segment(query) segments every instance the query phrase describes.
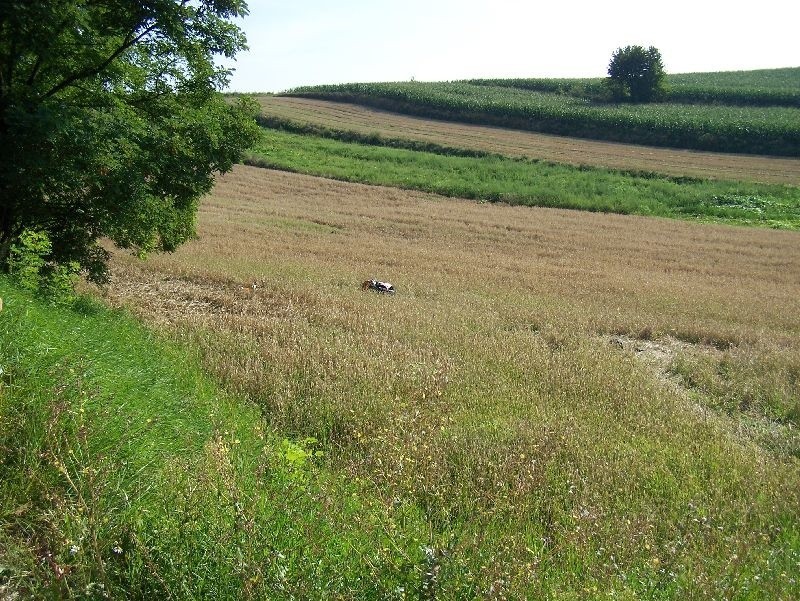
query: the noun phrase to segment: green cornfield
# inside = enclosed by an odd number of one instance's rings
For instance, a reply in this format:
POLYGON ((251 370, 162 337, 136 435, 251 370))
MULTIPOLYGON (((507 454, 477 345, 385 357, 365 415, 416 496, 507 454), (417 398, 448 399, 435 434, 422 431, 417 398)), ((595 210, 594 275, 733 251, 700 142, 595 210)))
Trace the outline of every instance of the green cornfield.
POLYGON ((425 117, 507 127, 562 135, 650 145, 713 151, 788 156, 800 156, 800 110, 788 107, 758 107, 712 104, 691 104, 663 103, 642 105, 612 104, 562 94, 541 92, 509 87, 455 83, 394 82, 390 83, 364 83, 296 88, 286 94, 367 105, 388 110, 425 117))
MULTIPOLYGON (((791 68, 744 71, 673 74, 667 76, 667 90, 666 101, 681 103, 750 106, 775 106, 800 107, 800 67, 791 68)), ((607 99, 607 91, 602 78, 522 78, 518 79, 473 79, 462 82, 477 85, 513 88, 599 100, 607 99)))

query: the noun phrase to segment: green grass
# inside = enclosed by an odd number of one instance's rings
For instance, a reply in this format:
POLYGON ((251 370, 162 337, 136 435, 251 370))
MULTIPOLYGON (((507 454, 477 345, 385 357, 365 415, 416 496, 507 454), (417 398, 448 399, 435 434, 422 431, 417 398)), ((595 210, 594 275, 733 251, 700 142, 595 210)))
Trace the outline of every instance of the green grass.
POLYGON ((451 83, 396 82, 392 83, 352 84, 297 88, 287 94, 368 105, 397 112, 433 118, 492 125, 571 136, 611 140, 621 142, 715 151, 792 156, 800 156, 800 109, 781 107, 753 107, 662 103, 641 105, 599 103, 583 98, 507 87, 451 83))
POLYGON ((252 164, 351 181, 421 190, 449 196, 517 204, 666 217, 794 229, 800 228, 800 188, 789 186, 704 181, 660 177, 644 174, 625 174, 599 169, 581 168, 494 156, 462 157, 353 143, 270 130, 252 150, 247 161, 252 164))

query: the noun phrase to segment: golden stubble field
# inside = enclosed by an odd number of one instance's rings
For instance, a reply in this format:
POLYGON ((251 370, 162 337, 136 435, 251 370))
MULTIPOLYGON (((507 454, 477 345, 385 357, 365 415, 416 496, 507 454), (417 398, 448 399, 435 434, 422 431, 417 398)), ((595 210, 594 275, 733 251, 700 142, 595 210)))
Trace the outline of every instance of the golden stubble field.
POLYGON ((579 566, 580 578, 628 589, 624 574, 641 572, 703 597, 725 595, 748 582, 773 592, 791 589, 786 570, 794 561, 782 532, 800 510, 797 421, 800 375, 800 234, 793 232, 702 225, 667 220, 486 204, 240 166, 220 180, 199 210, 198 238, 175 253, 140 261, 118 252, 107 297, 199 349, 206 367, 232 390, 261 405, 268 426, 291 438, 314 436, 326 450, 326 466, 371 485, 390 507, 411 505, 421 513, 454 571, 459 564, 481 591, 500 580, 512 596, 526 594, 579 566), (392 281, 398 293, 391 297, 360 290, 360 282, 371 277, 392 281), (777 552, 789 563, 760 564, 777 552))
POLYGON ((798 185, 800 181, 800 159, 706 152, 634 145, 566 137, 492 127, 441 121, 409 116, 351 104, 303 98, 260 96, 258 100, 264 115, 346 131, 353 131, 367 135, 378 134, 386 138, 419 141, 454 147, 575 165, 583 165, 621 170, 652 172, 666 175, 798 185))
MULTIPOLYGON (((214 193, 201 204, 197 239, 171 255, 155 256, 143 264, 118 255, 117 267, 150 274, 168 273, 247 288, 235 295, 256 299, 286 285, 324 305, 334 314, 336 309, 423 313, 427 321, 472 311, 465 301, 476 302, 480 324, 493 317, 508 325, 546 326, 549 318, 589 332, 644 330, 721 342, 756 338, 793 339, 800 327, 800 237, 796 232, 690 224, 672 220, 476 203, 415 192, 347 183, 238 165, 231 174, 220 178, 214 193), (392 299, 377 299, 361 293, 358 285, 369 276, 392 280, 400 292, 392 299)), ((125 287, 124 272, 111 292, 125 287)))

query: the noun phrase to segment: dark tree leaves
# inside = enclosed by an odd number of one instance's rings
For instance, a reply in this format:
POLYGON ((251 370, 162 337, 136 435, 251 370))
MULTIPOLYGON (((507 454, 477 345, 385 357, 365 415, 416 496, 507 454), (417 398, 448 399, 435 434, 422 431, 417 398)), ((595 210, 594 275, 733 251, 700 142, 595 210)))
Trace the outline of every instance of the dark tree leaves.
POLYGON ((58 264, 77 260, 93 280, 104 280, 106 255, 97 242, 104 237, 138 252, 171 251, 193 236, 198 199, 213 186, 213 173, 228 171, 257 134, 252 101, 225 102, 218 90, 226 84, 229 72, 215 65, 217 56, 231 57, 246 46, 244 36, 231 20, 247 13, 243 0, 8 0, 0 5, 0 261, 5 262, 11 245, 26 228, 44 231, 52 241, 52 255, 47 259, 58 264))
POLYGON ((608 69, 609 80, 607 80, 615 101, 648 102, 659 100, 664 94, 665 73, 660 52, 654 47, 645 48, 635 45, 617 49, 613 54, 608 69))

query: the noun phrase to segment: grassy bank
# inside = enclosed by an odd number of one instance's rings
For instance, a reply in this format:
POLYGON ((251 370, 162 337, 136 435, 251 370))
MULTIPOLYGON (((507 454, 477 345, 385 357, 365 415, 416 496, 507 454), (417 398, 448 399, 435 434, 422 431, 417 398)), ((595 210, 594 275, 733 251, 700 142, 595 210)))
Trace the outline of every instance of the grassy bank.
POLYGON ((718 182, 631 174, 491 156, 467 157, 376 146, 384 141, 380 138, 361 138, 370 144, 338 141, 336 131, 326 131, 327 138, 270 130, 252 150, 246 162, 251 164, 352 181, 421 190, 449 196, 489 201, 500 201, 517 204, 678 218, 773 227, 800 228, 800 188, 789 186, 718 182))
POLYGON ((151 598, 169 599, 324 598, 384 598, 398 586, 417 591, 424 579, 426 534, 421 521, 410 510, 402 514, 404 527, 384 535, 388 511, 365 486, 346 482, 323 470, 315 441, 284 439, 265 429, 259 410, 222 392, 200 370, 192 351, 153 335, 127 315, 82 299, 77 309, 56 308, 29 297, 0 278, 3 307, 0 324, 0 598, 62 599, 151 598))

